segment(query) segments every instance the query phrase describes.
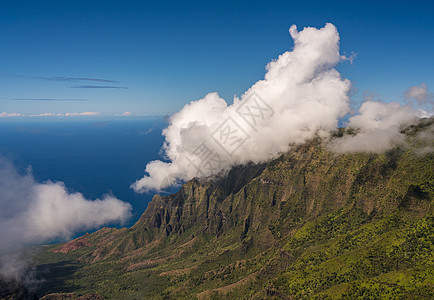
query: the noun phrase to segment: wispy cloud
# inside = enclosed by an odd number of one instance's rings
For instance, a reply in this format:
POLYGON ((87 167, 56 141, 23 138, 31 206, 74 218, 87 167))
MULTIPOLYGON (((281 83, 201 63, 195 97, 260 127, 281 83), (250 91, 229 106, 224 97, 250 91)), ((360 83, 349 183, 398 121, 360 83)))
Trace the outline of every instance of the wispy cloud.
POLYGON ((21 117, 64 117, 85 116, 95 116, 100 115, 100 112, 77 112, 57 113, 52 113, 50 112, 46 113, 34 114, 26 115, 19 113, 12 112, 12 113, 5 112, 1 112, 0 114, 0 118, 21 117))
POLYGON ((31 117, 48 117, 59 116, 63 116, 63 114, 61 113, 41 113, 39 114, 33 114, 28 116, 31 117))
POLYGON ((71 82, 89 81, 94 82, 115 83, 118 81, 107 79, 96 78, 82 77, 75 77, 55 76, 50 76, 46 77, 42 76, 36 76, 20 75, 4 74, 0 74, 2 76, 13 77, 31 79, 45 80, 50 81, 71 82))
POLYGON ((118 81, 106 79, 93 78, 81 77, 37 77, 37 79, 40 79, 54 81, 67 81, 71 82, 84 81, 101 82, 110 83, 115 83, 118 81))
MULTIPOLYGON (((120 86, 100 85, 93 85, 91 84, 87 85, 84 83, 92 83, 109 84, 118 83, 118 81, 109 79, 98 78, 84 77, 77 77, 55 76, 34 76, 24 75, 4 74, 0 74, 0 76, 28 79, 61 82, 76 83, 78 84, 83 83, 83 85, 70 86, 70 88, 91 89, 127 89, 127 87, 120 86)), ((42 100, 41 98, 37 100, 42 100)), ((47 99, 42 99, 45 100, 47 99)))
POLYGON ((8 100, 19 101, 89 101, 86 99, 68 98, 12 98, 8 100))
POLYGON ((126 111, 122 113, 115 114, 115 116, 128 117, 146 117, 150 116, 148 114, 138 113, 133 113, 129 111, 126 111))
POLYGON ((18 117, 23 116, 22 114, 18 113, 11 113, 3 112, 1 113, 0 114, 0 118, 14 117, 18 117))
POLYGON ((430 92, 426 84, 422 83, 421 85, 413 86, 409 87, 404 93, 405 97, 405 99, 411 103, 413 99, 414 100, 415 100, 417 104, 424 107, 429 110, 432 110, 434 106, 434 93, 430 92))
POLYGON ((71 86, 71 88, 91 89, 127 89, 127 87, 115 86, 110 86, 92 85, 79 85, 77 86, 71 86))
POLYGON ((95 116, 101 114, 98 112, 84 112, 80 113, 66 113, 65 116, 95 116))
POLYGON ((68 112, 66 113, 46 113, 27 115, 30 117, 62 117, 81 116, 93 116, 100 115, 100 113, 98 112, 83 112, 79 113, 75 112, 68 112))

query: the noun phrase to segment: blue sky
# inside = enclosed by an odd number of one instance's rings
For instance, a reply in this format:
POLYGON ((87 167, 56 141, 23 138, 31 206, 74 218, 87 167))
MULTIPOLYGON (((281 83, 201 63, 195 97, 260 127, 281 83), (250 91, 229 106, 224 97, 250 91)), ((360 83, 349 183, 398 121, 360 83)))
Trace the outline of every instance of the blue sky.
POLYGON ((115 115, 128 111, 134 114, 161 115, 178 111, 185 103, 202 98, 209 92, 217 92, 230 103, 235 94, 240 95, 255 82, 263 78, 266 64, 294 46, 287 30, 294 23, 300 30, 306 26, 322 27, 327 21, 335 24, 341 36, 341 53, 358 53, 353 63, 345 62, 340 64, 337 69, 354 84, 354 100, 361 99, 364 93, 369 92, 386 101, 400 101, 404 90, 411 86, 426 83, 429 89, 434 90, 434 2, 428 1, 148 1, 0 1, 0 112, 24 114, 99 112, 103 115, 115 115))

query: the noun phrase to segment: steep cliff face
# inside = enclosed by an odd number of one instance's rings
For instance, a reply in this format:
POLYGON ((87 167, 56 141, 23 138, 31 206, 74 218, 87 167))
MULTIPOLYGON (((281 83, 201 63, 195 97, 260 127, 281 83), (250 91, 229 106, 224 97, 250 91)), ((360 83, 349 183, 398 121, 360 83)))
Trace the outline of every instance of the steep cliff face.
MULTIPOLYGON (((130 229, 103 229, 86 237, 86 244, 69 253, 53 253, 65 246, 55 246, 39 255, 39 266, 73 260, 79 265, 69 279, 79 290, 122 298, 181 297, 255 298, 354 297, 379 293, 402 296, 429 295, 433 292, 433 243, 434 154, 420 152, 414 141, 406 147, 397 147, 383 154, 355 153, 338 154, 329 152, 321 139, 314 139, 265 164, 241 166, 218 178, 203 180, 194 179, 183 185, 177 193, 167 196, 156 195, 138 222, 130 229), (105 278, 103 282, 94 278, 105 278)), ((408 129, 409 139, 418 131, 432 131, 432 122, 408 129)), ((62 292, 54 287, 48 287, 43 292, 62 292)), ((423 141, 424 147, 433 140, 423 141)))
POLYGON ((232 169, 228 173, 216 178, 205 180, 194 179, 184 184, 178 192, 169 196, 164 196, 156 195, 138 222, 132 229, 151 231, 160 238, 174 234, 181 234, 195 227, 198 233, 218 234, 222 232, 224 220, 226 216, 222 210, 224 201, 230 196, 236 194, 262 172, 265 168, 265 164, 249 164, 251 165, 237 167, 232 169))

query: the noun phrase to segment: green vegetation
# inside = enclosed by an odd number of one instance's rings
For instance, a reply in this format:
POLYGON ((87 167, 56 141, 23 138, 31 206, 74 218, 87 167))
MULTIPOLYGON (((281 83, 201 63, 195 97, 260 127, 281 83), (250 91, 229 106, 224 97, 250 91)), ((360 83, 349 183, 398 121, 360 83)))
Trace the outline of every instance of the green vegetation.
MULTIPOLYGON (((397 147, 383 154, 357 153, 335 154, 328 151, 319 138, 295 148, 265 165, 251 165, 234 168, 226 177, 212 181, 192 180, 183 185, 178 193, 168 196, 155 196, 138 222, 130 229, 103 229, 84 237, 90 245, 65 253, 52 252, 66 246, 62 245, 43 247, 34 261, 46 281, 40 288, 39 295, 57 292, 83 294, 96 293, 111 299, 174 299, 195 297, 210 299, 381 299, 429 299, 434 297, 434 221, 433 210, 434 186, 434 154, 425 150, 434 142, 420 137, 433 126, 426 120, 419 125, 405 130, 409 141, 407 147, 397 147)), ((354 130, 341 130, 335 133, 335 138, 348 134, 355 134, 354 130)))

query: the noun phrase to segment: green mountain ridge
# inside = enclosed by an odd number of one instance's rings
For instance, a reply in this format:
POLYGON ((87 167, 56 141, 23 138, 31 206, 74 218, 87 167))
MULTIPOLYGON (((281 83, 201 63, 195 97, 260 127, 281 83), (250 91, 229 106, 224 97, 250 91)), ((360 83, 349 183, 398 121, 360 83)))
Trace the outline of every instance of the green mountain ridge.
MULTIPOLYGON (((220 178, 212 180, 193 179, 184 184, 177 193, 166 196, 156 195, 136 224, 130 228, 105 228, 64 244, 43 247, 34 260, 40 275, 45 281, 38 290, 38 296, 54 293, 98 294, 110 299, 175 299, 196 297, 202 299, 427 299, 434 298, 434 226, 433 210, 434 186, 434 153, 419 150, 433 146, 432 134, 434 119, 430 118, 404 130, 408 141, 407 146, 398 146, 383 154, 363 153, 350 153, 338 154, 328 151, 324 141, 316 138, 295 147, 271 162, 236 167, 220 178)), ((334 134, 334 139, 353 132, 342 129, 334 134)), ((44 299, 65 299, 59 294, 50 296, 44 299)))

